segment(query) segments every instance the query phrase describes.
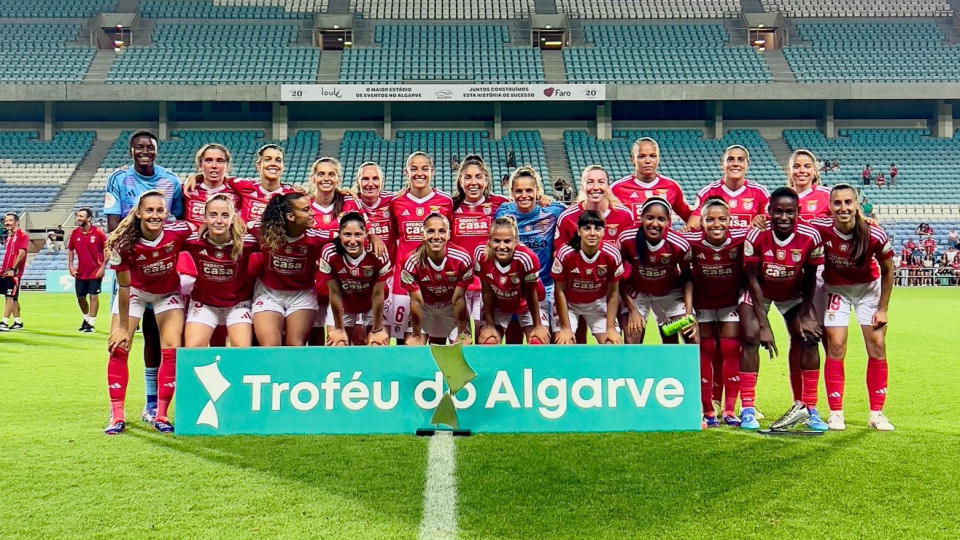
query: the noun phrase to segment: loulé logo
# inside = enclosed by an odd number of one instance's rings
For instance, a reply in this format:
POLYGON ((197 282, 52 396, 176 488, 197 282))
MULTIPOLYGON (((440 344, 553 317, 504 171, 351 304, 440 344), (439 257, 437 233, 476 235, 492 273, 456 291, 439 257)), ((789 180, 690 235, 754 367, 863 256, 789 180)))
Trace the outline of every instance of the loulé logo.
POLYGON ((197 425, 207 425, 216 429, 219 427, 219 417, 214 403, 222 396, 231 385, 222 374, 218 366, 221 356, 217 355, 213 363, 203 366, 198 366, 194 367, 194 371, 210 398, 206 405, 203 408, 197 420, 197 425))

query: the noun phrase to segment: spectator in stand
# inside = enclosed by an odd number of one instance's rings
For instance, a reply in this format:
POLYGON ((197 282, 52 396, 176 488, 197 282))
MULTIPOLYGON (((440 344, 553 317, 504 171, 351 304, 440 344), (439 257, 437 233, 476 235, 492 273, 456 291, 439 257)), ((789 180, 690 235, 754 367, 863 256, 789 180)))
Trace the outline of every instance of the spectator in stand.
POLYGON ((960 252, 953 258, 951 265, 952 270, 953 269, 955 281, 953 282, 957 285, 960 285, 960 252))
POLYGON ((862 172, 862 184, 865 186, 870 184, 871 173, 872 169, 868 163, 864 168, 862 172))
POLYGON ((885 178, 882 172, 882 171, 877 173, 876 180, 876 184, 878 188, 883 188, 885 184, 885 178))
POLYGON ((933 277, 935 260, 932 253, 927 253, 922 260, 922 280, 921 285, 926 286, 933 286, 933 277))
POLYGON ((906 286, 906 271, 903 265, 904 258, 902 252, 896 252, 893 258, 893 262, 896 276, 895 283, 896 286, 906 286))
POLYGON ((504 174, 501 178, 500 182, 502 187, 505 191, 508 186, 509 182, 509 176, 508 174, 504 174))
POLYGON ((459 157, 455 155, 451 157, 450 164, 451 171, 455 174, 459 172, 460 162, 459 157))
POLYGON ((955 248, 958 246, 958 242, 960 242, 960 238, 958 238, 958 234, 955 228, 951 228, 948 234, 948 241, 951 247, 955 248))
POLYGON ((925 223, 921 222, 917 227, 916 232, 917 235, 922 237, 922 236, 926 235, 928 230, 929 230, 929 226, 925 223))
POLYGON ((890 187, 895 186, 897 183, 898 170, 895 164, 891 162, 889 175, 890 177, 890 187))
POLYGON ((864 196, 861 203, 861 208, 865 217, 869 219, 874 219, 873 210, 873 204, 869 202, 867 198, 864 196))
POLYGON ((511 147, 508 151, 506 161, 506 166, 510 169, 516 168, 516 162, 515 151, 511 147))
POLYGON ((958 249, 955 245, 951 245, 943 252, 947 255, 949 263, 950 261, 951 263, 958 253, 958 249))
POLYGON ((44 249, 52 252, 56 250, 55 233, 54 231, 48 231, 44 245, 44 249))
POLYGON ((927 236, 922 242, 923 249, 925 254, 932 257, 936 249, 937 244, 935 239, 931 236, 927 236))
POLYGON ((54 236, 55 246, 56 251, 62 251, 65 246, 64 242, 65 238, 65 233, 61 225, 58 224, 54 232, 54 236))
POLYGON ((834 158, 831 165, 831 170, 838 171, 840 170, 839 160, 838 158, 834 158))
POLYGON ((99 218, 97 221, 97 227, 106 233, 106 224, 103 219, 104 218, 99 218))

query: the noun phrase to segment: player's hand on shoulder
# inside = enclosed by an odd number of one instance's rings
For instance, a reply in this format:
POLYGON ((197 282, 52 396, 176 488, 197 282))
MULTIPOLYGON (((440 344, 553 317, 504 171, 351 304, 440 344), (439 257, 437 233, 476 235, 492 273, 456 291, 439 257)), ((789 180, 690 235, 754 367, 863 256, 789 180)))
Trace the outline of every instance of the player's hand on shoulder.
POLYGON ((751 224, 751 228, 761 229, 765 229, 767 226, 767 222, 768 222, 766 214, 760 214, 753 217, 751 224))

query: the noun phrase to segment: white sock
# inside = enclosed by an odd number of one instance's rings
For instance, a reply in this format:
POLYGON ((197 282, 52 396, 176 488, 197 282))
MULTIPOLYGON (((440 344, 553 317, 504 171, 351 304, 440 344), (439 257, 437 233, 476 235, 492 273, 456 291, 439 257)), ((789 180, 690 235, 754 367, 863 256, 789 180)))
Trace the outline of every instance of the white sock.
POLYGON ((90 326, 95 326, 95 317, 88 317, 88 322, 90 326))
POLYGON ((15 317, 14 319, 14 323, 22 323, 22 319, 21 321, 20 317, 15 317))
POLYGON ((90 320, 88 315, 86 314, 84 314, 83 317, 84 322, 87 322, 89 325, 89 320, 90 320))

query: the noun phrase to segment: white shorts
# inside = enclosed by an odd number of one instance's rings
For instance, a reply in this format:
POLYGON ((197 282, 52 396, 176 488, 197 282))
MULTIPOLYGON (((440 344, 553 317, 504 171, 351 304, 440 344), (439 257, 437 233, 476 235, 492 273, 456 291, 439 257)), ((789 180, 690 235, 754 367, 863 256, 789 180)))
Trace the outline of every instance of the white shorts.
POLYGON ((410 307, 410 296, 404 294, 392 293, 384 300, 384 327, 392 337, 402 340, 410 329, 409 311, 410 307))
POLYGON ((192 301, 189 305, 186 322, 189 323, 199 323, 214 328, 223 325, 228 327, 237 324, 252 324, 251 307, 251 301, 247 301, 241 302, 231 307, 217 307, 206 305, 196 301, 192 301))
MULTIPOLYGON (((365 327, 373 325, 372 309, 365 312, 358 313, 343 311, 342 317, 344 329, 348 329, 357 326, 365 327)), ((324 324, 329 327, 335 327, 334 316, 332 306, 327 306, 325 310, 324 324)))
POLYGON ((442 305, 428 304, 424 303, 422 310, 421 333, 433 338, 447 338, 456 333, 457 327, 452 305, 448 304, 442 305))
POLYGON ((306 310, 318 311, 318 304, 316 295, 313 288, 296 291, 283 291, 271 289, 258 280, 255 286, 252 308, 252 314, 264 312, 277 312, 286 317, 297 311, 306 310))
POLYGON ((181 297, 184 301, 184 305, 189 305, 189 299, 196 281, 196 277, 188 275, 180 274, 180 291, 181 297))
MULTIPOLYGON (((518 313, 509 313, 495 308, 494 313, 495 324, 502 329, 506 329, 509 325, 512 319, 516 317, 521 327, 526 328, 533 326, 533 320, 529 310, 518 313)), ((549 328, 546 313, 540 310, 540 324, 549 328)))
POLYGON ((659 325, 663 325, 672 319, 686 315, 686 310, 684 299, 683 292, 678 289, 667 294, 659 296, 646 295, 641 293, 633 292, 631 296, 640 314, 646 321, 648 314, 652 311, 659 325))
MULTIPOLYGON (((179 292, 163 294, 157 294, 151 293, 130 287, 130 297, 128 311, 130 317, 141 319, 148 305, 151 304, 155 315, 159 315, 162 313, 175 309, 183 309, 184 306, 179 292)), ((115 298, 111 310, 112 314, 119 314, 119 293, 115 298)))
MULTIPOLYGON (((605 299, 599 299, 591 303, 583 304, 568 303, 568 318, 571 330, 576 332, 578 328, 578 321, 579 317, 583 317, 591 332, 596 336, 603 335, 607 330, 607 308, 605 299)), ((619 333, 619 325, 615 322, 615 329, 619 333)))
POLYGON ((539 307, 541 315, 541 319, 544 319, 548 322, 543 324, 552 332, 559 330, 560 326, 558 314, 556 310, 554 293, 555 289, 554 284, 545 285, 545 297, 543 301, 539 302, 539 307))
POLYGON ((482 321, 483 317, 482 306, 483 308, 482 295, 482 291, 478 290, 474 291, 470 290, 466 290, 465 293, 466 311, 469 319, 475 321, 482 321))
POLYGON ((825 285, 825 292, 827 296, 827 306, 825 312, 824 327, 846 327, 849 323, 851 307, 856 311, 857 319, 861 326, 871 325, 873 316, 878 308, 880 296, 880 280, 869 283, 853 285, 825 285))
POLYGON ((709 322, 740 322, 739 311, 738 312, 739 306, 732 306, 718 309, 703 309, 697 310, 696 315, 698 322, 704 323, 709 322))
MULTIPOLYGON (((775 305, 781 315, 786 315, 791 310, 802 304, 802 297, 796 297, 786 301, 779 301, 775 302, 765 298, 765 312, 769 312, 771 305, 775 305)), ((752 298, 749 294, 745 294, 742 303, 753 306, 752 298)))
POLYGON ((827 296, 824 289, 825 285, 823 278, 824 265, 819 265, 817 272, 817 279, 814 294, 813 304, 819 318, 823 318, 826 310, 827 296))

